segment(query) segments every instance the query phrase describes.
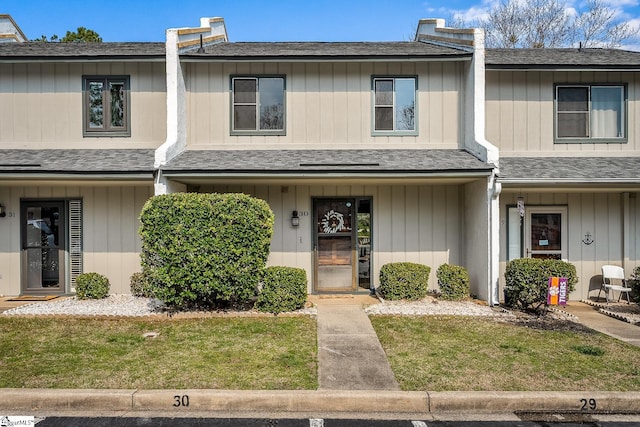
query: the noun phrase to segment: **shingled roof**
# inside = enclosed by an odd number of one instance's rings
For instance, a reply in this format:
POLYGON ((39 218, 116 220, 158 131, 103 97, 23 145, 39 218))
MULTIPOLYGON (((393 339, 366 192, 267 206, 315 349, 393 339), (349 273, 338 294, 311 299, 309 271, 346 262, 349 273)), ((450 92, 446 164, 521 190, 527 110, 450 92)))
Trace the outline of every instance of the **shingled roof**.
POLYGON ((79 174, 88 175, 97 174, 101 175, 108 174, 123 175, 143 175, 150 178, 154 172, 154 160, 155 150, 151 149, 67 149, 32 150, 28 149, 2 149, 0 153, 0 175, 9 174, 65 174, 74 175, 79 174))
POLYGON ((272 173, 301 174, 320 174, 334 172, 348 174, 370 173, 383 175, 387 173, 417 173, 422 174, 451 173, 463 175, 467 173, 489 173, 493 166, 479 160, 464 150, 256 150, 244 151, 222 150, 186 150, 162 168, 163 173, 195 173, 234 174, 245 173, 268 174, 272 173))
POLYGON ((640 184, 640 157, 501 157, 499 181, 503 183, 522 184, 581 184, 593 183, 598 184, 640 184))
POLYGON ((353 59, 370 58, 387 59, 412 58, 460 58, 471 57, 471 53, 467 50, 459 49, 420 42, 235 42, 231 43, 225 42, 206 46, 204 54, 193 51, 183 53, 180 57, 239 60, 251 60, 268 58, 281 59, 309 59, 330 58, 353 59))
POLYGON ((165 59, 165 44, 156 42, 117 42, 95 43, 84 43, 76 42, 72 43, 50 42, 25 42, 23 43, 0 43, 0 61, 14 60, 81 60, 90 59, 94 60, 105 59, 165 59))
POLYGON ((487 69, 542 69, 546 68, 555 69, 640 69, 640 52, 611 49, 601 49, 593 48, 575 49, 571 48, 551 49, 546 48, 542 49, 486 49, 485 64, 487 69))

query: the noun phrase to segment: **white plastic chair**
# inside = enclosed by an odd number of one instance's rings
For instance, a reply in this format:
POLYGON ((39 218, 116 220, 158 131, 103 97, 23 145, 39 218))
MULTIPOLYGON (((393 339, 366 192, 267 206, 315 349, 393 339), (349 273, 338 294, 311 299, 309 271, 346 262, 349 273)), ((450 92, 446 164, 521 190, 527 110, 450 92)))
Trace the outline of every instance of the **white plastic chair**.
POLYGON ((630 302, 629 292, 631 292, 631 288, 627 286, 627 281, 625 278, 624 270, 622 267, 611 265, 602 265, 602 275, 603 281, 598 295, 598 299, 602 291, 605 290, 606 300, 609 304, 609 291, 619 291, 619 296, 618 301, 620 301, 622 294, 625 293, 629 304, 630 302))

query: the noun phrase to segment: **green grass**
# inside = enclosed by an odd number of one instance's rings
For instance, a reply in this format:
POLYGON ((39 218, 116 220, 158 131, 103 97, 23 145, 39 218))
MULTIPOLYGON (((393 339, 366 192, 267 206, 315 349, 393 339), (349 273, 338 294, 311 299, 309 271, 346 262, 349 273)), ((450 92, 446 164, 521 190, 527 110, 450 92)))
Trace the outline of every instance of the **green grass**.
POLYGON ((591 331, 561 330, 544 330, 491 320, 466 317, 417 317, 373 316, 371 320, 398 380, 403 390, 451 391, 458 390, 502 390, 506 391, 567 390, 640 391, 640 349, 599 333, 591 331))
POLYGON ((165 389, 204 388, 221 389, 317 389, 317 345, 315 320, 307 317, 226 318, 149 320, 127 319, 102 320, 63 318, 0 318, 0 388, 91 388, 114 389, 120 388, 165 389), (158 338, 144 338, 143 333, 152 331, 159 332, 158 338))

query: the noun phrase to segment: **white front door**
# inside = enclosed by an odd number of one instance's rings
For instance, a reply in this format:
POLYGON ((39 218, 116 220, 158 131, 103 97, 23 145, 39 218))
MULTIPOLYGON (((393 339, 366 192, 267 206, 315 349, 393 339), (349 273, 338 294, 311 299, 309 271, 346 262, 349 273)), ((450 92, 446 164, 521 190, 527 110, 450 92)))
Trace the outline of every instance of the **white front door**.
POLYGON ((531 258, 554 259, 565 260, 568 258, 567 249, 567 207, 527 207, 525 215, 525 256, 531 258))

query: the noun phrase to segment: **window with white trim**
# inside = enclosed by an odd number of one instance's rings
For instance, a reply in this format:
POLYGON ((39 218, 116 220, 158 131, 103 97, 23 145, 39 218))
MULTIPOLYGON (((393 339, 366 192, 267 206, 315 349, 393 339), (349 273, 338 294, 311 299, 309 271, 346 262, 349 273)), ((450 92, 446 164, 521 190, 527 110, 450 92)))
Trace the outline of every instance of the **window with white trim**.
POLYGON ((374 100, 373 104, 373 128, 374 134, 416 134, 417 129, 416 124, 416 97, 417 81, 416 77, 373 77, 373 96, 374 100))
POLYGON ((556 85, 556 113, 555 134, 556 142, 626 142, 626 89, 624 85, 556 85))
POLYGON ((267 77, 233 77, 231 86, 232 96, 232 133, 237 134, 249 133, 254 134, 261 133, 284 135, 285 131, 285 78, 281 76, 269 76, 267 77))

